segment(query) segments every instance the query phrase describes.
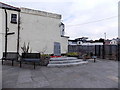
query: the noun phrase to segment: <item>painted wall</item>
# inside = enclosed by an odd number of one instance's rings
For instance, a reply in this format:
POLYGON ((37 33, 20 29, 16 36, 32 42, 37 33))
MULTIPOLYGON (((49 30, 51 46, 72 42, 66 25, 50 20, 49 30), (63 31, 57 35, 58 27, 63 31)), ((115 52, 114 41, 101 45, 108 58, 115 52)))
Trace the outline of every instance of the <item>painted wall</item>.
POLYGON ((10 33, 14 32, 16 34, 10 35, 7 36, 8 40, 7 38, 8 45, 6 46, 8 46, 7 49, 8 52, 17 52, 17 44, 18 30, 18 20, 17 21, 17 24, 15 24, 11 23, 11 14, 17 14, 17 19, 18 19, 18 13, 19 12, 15 11, 7 10, 8 16, 8 32, 6 33, 10 33))
POLYGON ((64 37, 61 37, 61 28, 59 27, 61 22, 61 15, 54 14, 41 11, 32 10, 30 9, 22 8, 21 11, 21 16, 20 14, 21 19, 20 28, 20 50, 22 53, 21 48, 23 45, 25 41, 26 45, 29 41, 30 45, 30 49, 32 49, 32 52, 43 52, 49 54, 53 53, 54 49, 54 42, 59 42, 61 45, 61 53, 66 53, 67 51, 68 39, 64 37))
POLYGON ((2 58, 2 37, 3 33, 2 32, 2 9, 0 7, 0 58, 2 58))
MULTIPOLYGON (((32 49, 32 52, 43 52, 49 54, 53 53, 54 49, 54 42, 59 42, 61 45, 61 53, 66 53, 68 49, 68 38, 64 37, 61 37, 61 30, 60 26, 61 20, 61 15, 49 13, 41 11, 32 10, 23 8, 21 13, 20 14, 21 19, 20 20, 20 45, 19 49, 22 53, 21 48, 23 45, 25 41, 26 45, 29 41, 30 45, 30 49, 32 49)), ((8 20, 8 33, 14 32, 16 33, 12 35, 8 35, 8 50, 6 51, 11 52, 17 52, 17 44, 18 24, 18 20, 16 24, 11 23, 11 14, 17 14, 17 21, 18 19, 18 13, 17 11, 7 10, 8 20)), ((2 52, 4 52, 5 48, 5 14, 4 9, 0 9, 0 28, 0 57, 2 57, 2 52)))
POLYGON ((61 44, 62 48, 61 46, 62 53, 67 53, 68 51, 68 38, 62 37, 61 38, 61 44))
MULTIPOLYGON (((0 60, 2 57, 2 9, 0 7, 0 60)), ((2 90, 2 65, 0 63, 0 89, 2 90)))
MULTIPOLYGON (((18 12, 17 11, 7 10, 6 9, 8 18, 7 22, 8 26, 8 32, 7 33, 15 32, 16 33, 12 35, 8 35, 7 42, 8 46, 7 44, 7 51, 10 52, 17 52, 17 37, 18 27, 18 23, 16 24, 11 23, 11 14, 18 14, 18 12)), ((0 58, 2 56, 2 52, 6 51, 5 50, 5 13, 4 9, 0 9, 0 22, 1 20, 0 25, 0 50, 1 54, 0 52, 0 58)))
POLYGON ((117 45, 117 40, 112 40, 110 43, 110 45, 117 45))

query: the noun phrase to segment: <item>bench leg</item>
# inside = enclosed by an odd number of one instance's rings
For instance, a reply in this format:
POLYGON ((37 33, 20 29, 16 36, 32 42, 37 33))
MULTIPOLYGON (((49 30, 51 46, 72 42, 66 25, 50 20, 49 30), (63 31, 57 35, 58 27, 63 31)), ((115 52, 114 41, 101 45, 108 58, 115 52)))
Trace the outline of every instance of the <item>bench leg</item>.
POLYGON ((34 70, 35 68, 35 61, 34 63, 34 70))
POLYGON ((2 60, 2 66, 3 64, 3 58, 2 60))
POLYGON ((12 59, 12 65, 13 67, 14 62, 12 59))

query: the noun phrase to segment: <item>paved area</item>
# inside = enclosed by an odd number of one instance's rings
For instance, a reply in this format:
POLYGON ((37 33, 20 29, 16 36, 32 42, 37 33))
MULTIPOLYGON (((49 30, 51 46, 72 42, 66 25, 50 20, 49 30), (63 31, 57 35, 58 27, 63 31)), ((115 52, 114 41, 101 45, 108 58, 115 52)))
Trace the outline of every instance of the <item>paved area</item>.
POLYGON ((23 68, 19 68, 19 64, 16 63, 15 66, 12 67, 10 62, 6 63, 6 65, 3 65, 2 70, 2 87, 5 88, 118 88, 118 63, 117 61, 103 60, 97 60, 97 61, 95 64, 94 62, 90 60, 88 64, 77 66, 66 67, 56 68, 50 68, 41 66, 37 66, 35 70, 33 69, 33 65, 23 64, 23 68))

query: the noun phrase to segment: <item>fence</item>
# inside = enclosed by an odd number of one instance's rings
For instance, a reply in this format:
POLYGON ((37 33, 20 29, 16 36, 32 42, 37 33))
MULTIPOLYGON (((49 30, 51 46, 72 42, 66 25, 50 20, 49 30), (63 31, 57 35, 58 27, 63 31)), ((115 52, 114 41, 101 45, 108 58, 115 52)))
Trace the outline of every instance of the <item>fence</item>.
POLYGON ((68 52, 78 52, 82 54, 89 53, 93 53, 94 54, 99 58, 104 59, 119 60, 120 60, 120 45, 82 45, 84 46, 80 45, 69 45, 68 48, 68 52))
POLYGON ((85 54, 83 53, 88 53, 92 52, 95 53, 95 46, 91 46, 83 45, 84 46, 80 45, 68 45, 68 52, 79 52, 85 54))
POLYGON ((97 45, 99 46, 95 46, 95 55, 99 58, 106 59, 115 60, 119 59, 117 58, 118 54, 118 46, 116 45, 101 45, 103 46, 97 45))

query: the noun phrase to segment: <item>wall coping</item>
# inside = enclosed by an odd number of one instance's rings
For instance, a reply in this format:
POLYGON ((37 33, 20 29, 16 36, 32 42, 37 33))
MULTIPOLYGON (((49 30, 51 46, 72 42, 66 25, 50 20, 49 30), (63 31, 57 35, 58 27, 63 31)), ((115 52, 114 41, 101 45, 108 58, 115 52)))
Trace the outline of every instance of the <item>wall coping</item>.
POLYGON ((38 10, 30 9, 22 7, 19 9, 21 9, 21 13, 31 14, 36 15, 47 17, 58 19, 61 19, 61 15, 59 14, 52 13, 38 10))

